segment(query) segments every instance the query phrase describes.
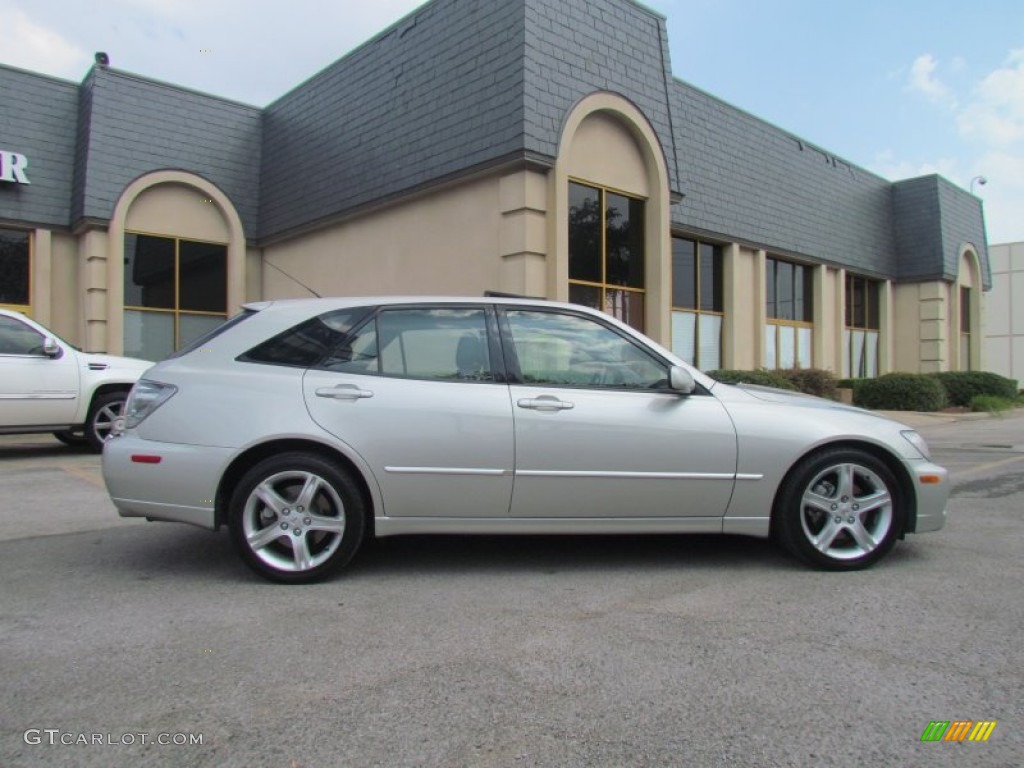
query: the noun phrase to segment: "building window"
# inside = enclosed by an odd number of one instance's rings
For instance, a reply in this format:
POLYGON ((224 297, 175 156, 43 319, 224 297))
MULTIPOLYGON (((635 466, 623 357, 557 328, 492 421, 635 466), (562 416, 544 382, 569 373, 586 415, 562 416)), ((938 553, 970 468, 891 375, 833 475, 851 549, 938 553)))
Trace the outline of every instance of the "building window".
POLYGON ((644 322, 644 201, 605 189, 572 182, 569 191, 569 297, 571 302, 599 309, 642 331, 644 322))
POLYGON ((858 378, 878 376, 878 357, 880 318, 879 306, 881 284, 877 281, 853 275, 847 275, 845 285, 845 315, 843 376, 858 378))
POLYGON ((26 311, 30 304, 30 260, 29 232, 0 228, 0 306, 26 311))
POLYGON ((148 235, 126 233, 125 239, 124 306, 124 350, 126 355, 155 360, 162 359, 223 322, 226 316, 227 305, 227 245, 148 235))
POLYGON ((970 304, 970 288, 961 285, 960 290, 960 362, 959 369, 964 371, 971 370, 971 322, 970 313, 971 309, 970 304))
POLYGON ((813 300, 812 268, 770 257, 766 261, 766 311, 768 322, 765 331, 765 367, 771 369, 781 369, 812 366, 813 300))
POLYGON ((672 350, 684 360, 704 370, 721 369, 721 350, 724 301, 723 297, 722 250, 720 246, 682 238, 672 238, 672 350))

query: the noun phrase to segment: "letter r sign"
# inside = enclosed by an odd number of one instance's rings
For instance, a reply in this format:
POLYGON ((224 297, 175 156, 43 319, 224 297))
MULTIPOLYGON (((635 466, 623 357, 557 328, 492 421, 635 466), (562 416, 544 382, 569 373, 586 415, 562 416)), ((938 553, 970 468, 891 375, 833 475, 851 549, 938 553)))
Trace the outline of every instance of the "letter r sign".
POLYGON ((31 184, 25 172, 28 164, 28 160, 24 155, 4 150, 0 150, 0 181, 12 182, 24 184, 31 184))

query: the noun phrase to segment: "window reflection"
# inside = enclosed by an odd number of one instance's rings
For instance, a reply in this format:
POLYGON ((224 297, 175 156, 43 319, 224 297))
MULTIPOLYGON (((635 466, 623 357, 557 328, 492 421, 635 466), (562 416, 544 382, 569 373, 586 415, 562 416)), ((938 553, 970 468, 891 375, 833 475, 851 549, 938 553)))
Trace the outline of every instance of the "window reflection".
POLYGON ((584 387, 602 387, 636 389, 663 388, 667 386, 667 367, 625 337, 589 318, 549 312, 510 310, 506 312, 520 369, 524 383, 584 387))

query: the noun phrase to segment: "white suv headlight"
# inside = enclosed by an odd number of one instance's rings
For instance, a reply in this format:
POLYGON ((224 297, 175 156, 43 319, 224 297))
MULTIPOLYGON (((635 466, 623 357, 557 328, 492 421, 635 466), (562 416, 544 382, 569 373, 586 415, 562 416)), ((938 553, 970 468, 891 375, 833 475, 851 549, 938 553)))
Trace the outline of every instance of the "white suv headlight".
POLYGON ((137 426, 177 392, 177 387, 171 385, 149 380, 140 380, 134 386, 124 408, 124 428, 129 429, 137 426))
POLYGON ((901 431, 901 435, 927 460, 931 460, 929 447, 923 437, 916 430, 901 431))

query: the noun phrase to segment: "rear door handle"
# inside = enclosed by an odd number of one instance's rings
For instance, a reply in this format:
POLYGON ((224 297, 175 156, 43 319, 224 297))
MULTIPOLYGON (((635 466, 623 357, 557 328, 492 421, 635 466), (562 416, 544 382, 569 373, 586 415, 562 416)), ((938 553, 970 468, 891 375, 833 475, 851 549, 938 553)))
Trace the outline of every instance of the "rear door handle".
POLYGON ((522 408, 544 411, 549 411, 568 410, 574 408, 574 403, 563 401, 553 396, 547 395, 543 395, 536 398, 526 398, 517 400, 517 405, 522 408))
POLYGON ((356 385, 352 384, 340 384, 332 387, 323 387, 315 390, 316 396, 326 398, 344 400, 354 400, 374 397, 372 391, 362 389, 356 385))

